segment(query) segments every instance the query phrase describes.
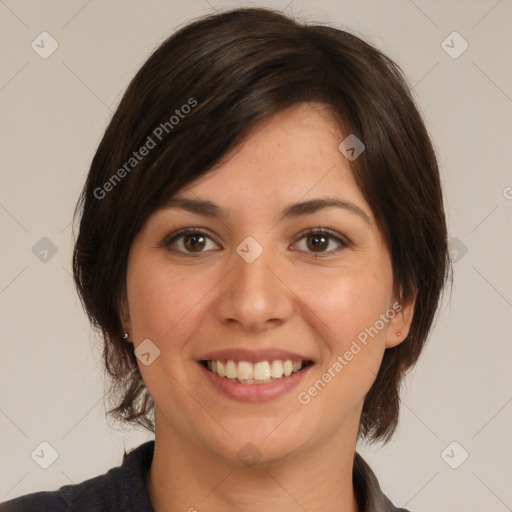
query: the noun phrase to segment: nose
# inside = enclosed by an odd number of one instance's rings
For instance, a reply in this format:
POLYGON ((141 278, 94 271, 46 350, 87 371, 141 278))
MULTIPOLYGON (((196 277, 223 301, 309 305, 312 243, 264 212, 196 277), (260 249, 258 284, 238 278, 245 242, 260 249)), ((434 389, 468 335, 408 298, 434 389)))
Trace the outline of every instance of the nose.
POLYGON ((235 251, 230 259, 231 266, 229 272, 220 284, 215 310, 218 320, 222 323, 244 331, 261 332, 278 326, 284 323, 291 317, 293 310, 293 293, 286 283, 285 263, 270 248, 265 248, 261 254, 251 263, 246 260, 235 251))

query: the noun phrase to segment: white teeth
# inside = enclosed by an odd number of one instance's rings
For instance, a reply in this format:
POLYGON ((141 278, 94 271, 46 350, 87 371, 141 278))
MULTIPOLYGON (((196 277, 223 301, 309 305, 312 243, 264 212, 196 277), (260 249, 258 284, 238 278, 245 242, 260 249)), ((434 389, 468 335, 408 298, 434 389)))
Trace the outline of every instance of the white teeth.
POLYGON ((236 377, 240 379, 241 380, 253 379, 253 366, 251 363, 243 361, 239 361, 237 367, 237 373, 236 377))
POLYGON ((247 384, 259 384, 272 382, 277 379, 288 376, 301 370, 303 366, 303 361, 294 361, 287 360, 260 361, 253 364, 247 361, 217 360, 207 361, 206 365, 208 369, 219 376, 247 384))
POLYGON ((254 380, 258 380, 261 381, 269 379, 271 375, 270 368, 268 361, 265 361, 261 362, 257 362, 254 366, 253 374, 254 376, 254 380))
POLYGON ((283 373, 283 365, 281 360, 275 360, 272 362, 271 369, 271 377, 274 378, 278 378, 282 377, 283 373))
POLYGON ((226 364, 225 372, 227 378, 237 378, 237 367, 234 361, 230 360, 228 360, 226 364))

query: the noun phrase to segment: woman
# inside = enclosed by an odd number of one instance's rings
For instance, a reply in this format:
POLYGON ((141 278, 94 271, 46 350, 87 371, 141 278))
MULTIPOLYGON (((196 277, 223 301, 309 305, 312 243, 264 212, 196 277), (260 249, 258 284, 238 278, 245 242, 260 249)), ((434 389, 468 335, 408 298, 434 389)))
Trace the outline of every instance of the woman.
POLYGON ((357 438, 388 442, 398 424, 400 379, 416 363, 430 330, 447 274, 447 236, 438 166, 429 137, 398 67, 376 49, 351 34, 328 26, 304 25, 267 9, 240 9, 201 18, 178 31, 155 51, 131 82, 96 152, 77 210, 81 218, 74 254, 74 277, 87 314, 104 339, 105 366, 112 381, 113 417, 155 431, 155 439, 124 455, 123 465, 95 478, 51 492, 30 494, 4 503, 0 510, 273 511, 399 511, 381 490, 373 472, 355 450, 357 438))

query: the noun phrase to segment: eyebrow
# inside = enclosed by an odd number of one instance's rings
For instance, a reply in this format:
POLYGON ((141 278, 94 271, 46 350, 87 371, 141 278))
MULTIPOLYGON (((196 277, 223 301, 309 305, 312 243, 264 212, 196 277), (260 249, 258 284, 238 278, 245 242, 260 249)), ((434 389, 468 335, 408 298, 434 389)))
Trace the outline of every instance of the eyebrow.
MULTIPOLYGON (((323 209, 337 207, 355 214, 364 220, 367 224, 371 225, 370 217, 358 206, 348 201, 336 198, 317 198, 311 200, 289 204, 281 211, 281 219, 287 219, 296 218, 307 215, 313 214, 323 209)), ((208 200, 196 199, 190 198, 174 197, 165 203, 164 208, 175 208, 185 210, 197 214, 220 219, 224 221, 228 220, 228 215, 226 211, 214 203, 208 200)))

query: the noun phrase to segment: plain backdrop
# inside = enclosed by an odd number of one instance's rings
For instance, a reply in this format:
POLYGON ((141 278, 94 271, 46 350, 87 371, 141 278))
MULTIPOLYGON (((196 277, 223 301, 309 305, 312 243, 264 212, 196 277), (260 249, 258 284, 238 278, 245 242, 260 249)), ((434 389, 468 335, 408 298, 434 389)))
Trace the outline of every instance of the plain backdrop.
POLYGON ((402 67, 412 87, 437 149, 445 191, 454 273, 453 291, 447 295, 425 352, 405 383, 399 430, 392 442, 383 447, 362 445, 358 448, 377 474, 383 490, 395 504, 416 511, 512 511, 511 431, 512 401, 511 371, 512 249, 511 238, 512 184, 511 167, 512 85, 512 0, 447 1, 421 0, 369 1, 302 0, 245 3, 205 0, 177 1, 77 0, 70 1, 0 0, 1 38, 0 102, 2 121, 0 136, 1 152, 0 226, 2 235, 0 277, 1 334, 0 411, 0 501, 38 490, 50 490, 102 474, 121 463, 123 452, 152 437, 144 432, 111 428, 105 417, 100 343, 92 333, 77 298, 71 276, 72 212, 96 148, 127 84, 152 50, 181 24, 214 10, 242 5, 268 5, 308 20, 343 27, 382 49, 402 67), (49 444, 58 458, 44 470, 33 455, 49 444))

